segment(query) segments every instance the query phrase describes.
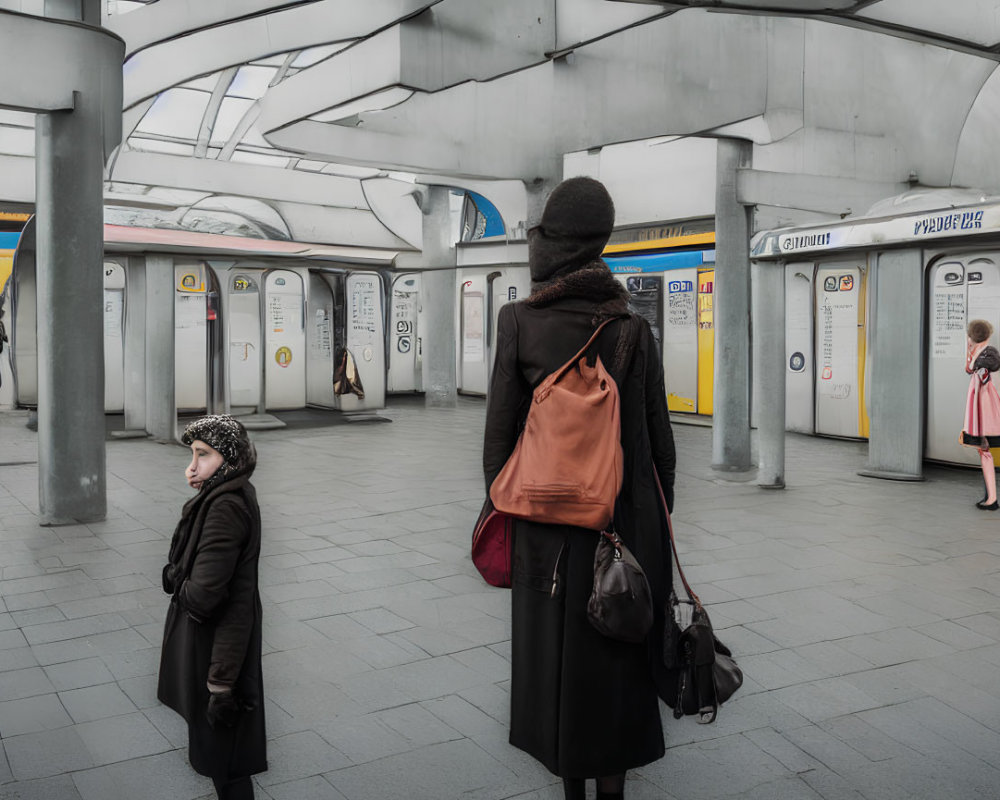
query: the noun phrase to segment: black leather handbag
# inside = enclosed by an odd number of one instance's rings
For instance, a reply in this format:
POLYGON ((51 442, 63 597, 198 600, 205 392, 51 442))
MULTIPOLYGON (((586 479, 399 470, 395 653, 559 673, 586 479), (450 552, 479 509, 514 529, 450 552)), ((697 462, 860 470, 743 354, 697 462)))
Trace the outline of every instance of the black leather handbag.
POLYGON ((665 626, 663 642, 663 662, 670 675, 671 688, 663 698, 673 710, 673 716, 678 719, 686 715, 697 716, 699 723, 708 724, 716 719, 719 706, 729 699, 742 685, 743 675, 731 652, 714 634, 708 614, 686 580, 678 558, 676 544, 669 513, 659 480, 656 475, 668 527, 674 563, 687 597, 681 601, 672 588, 665 611, 665 626), (681 622, 683 604, 691 606, 690 619, 685 623, 681 622))
POLYGON ((592 626, 605 636, 616 640, 635 643, 644 641, 653 623, 653 608, 650 588, 646 576, 638 562, 616 532, 603 531, 595 552, 593 589, 587 605, 588 618, 592 626))

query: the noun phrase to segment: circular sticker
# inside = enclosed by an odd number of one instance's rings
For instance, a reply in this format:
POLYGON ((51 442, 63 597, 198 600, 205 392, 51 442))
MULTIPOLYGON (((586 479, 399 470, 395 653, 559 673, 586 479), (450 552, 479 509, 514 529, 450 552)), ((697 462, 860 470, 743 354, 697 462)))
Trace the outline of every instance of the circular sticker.
POLYGON ((789 363, 789 368, 795 372, 801 372, 805 367, 805 356, 800 352, 794 352, 790 358, 789 363))
POLYGON ((292 351, 286 346, 282 346, 275 352, 275 359, 279 366, 286 369, 292 361, 292 351))
POLYGON ((365 347, 362 353, 364 360, 369 362, 373 360, 374 354, 373 349, 369 346, 365 347))

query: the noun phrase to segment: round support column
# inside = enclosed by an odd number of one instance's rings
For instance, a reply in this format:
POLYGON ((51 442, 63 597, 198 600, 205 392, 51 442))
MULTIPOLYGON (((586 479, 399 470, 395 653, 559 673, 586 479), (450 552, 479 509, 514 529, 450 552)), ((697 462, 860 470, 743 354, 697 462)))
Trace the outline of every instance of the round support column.
POLYGON ((442 186, 428 186, 423 208, 424 256, 429 267, 421 276, 424 329, 423 336, 423 382, 426 407, 455 407, 457 403, 456 325, 457 280, 455 266, 455 250, 451 235, 450 190, 442 186))
POLYGON ((763 488, 784 488, 785 460, 785 296, 784 267, 779 264, 758 264, 753 265, 753 346, 756 354, 754 380, 754 407, 758 433, 758 484, 763 488))
POLYGON ((103 143, 99 96, 76 93, 75 109, 36 115, 37 284, 39 368, 38 385, 39 502, 42 525, 51 525, 100 520, 106 516, 103 291, 103 143))
POLYGON ((730 139, 719 139, 717 156, 716 229, 716 262, 713 306, 715 330, 712 467, 717 470, 735 472, 747 471, 752 467, 749 417, 750 335, 749 307, 750 299, 749 238, 749 212, 737 199, 737 170, 751 165, 752 143, 730 139))

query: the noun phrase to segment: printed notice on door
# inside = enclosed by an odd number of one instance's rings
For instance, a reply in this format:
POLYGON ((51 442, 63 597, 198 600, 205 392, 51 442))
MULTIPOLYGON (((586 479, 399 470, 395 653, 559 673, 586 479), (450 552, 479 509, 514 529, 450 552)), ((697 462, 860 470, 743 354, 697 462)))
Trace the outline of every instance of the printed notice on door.
POLYGON ((462 355, 463 361, 470 361, 475 362, 480 361, 484 358, 483 327, 484 316, 483 311, 483 297, 481 293, 466 293, 463 297, 463 346, 462 355))
POLYGON ((686 287, 675 291, 672 287, 668 294, 667 311, 667 324, 672 327, 693 328, 696 321, 694 286, 690 281, 672 283, 683 283, 686 287))
POLYGON ((951 358, 964 359, 965 353, 966 302, 964 286, 950 288, 938 288, 934 291, 931 352, 933 358, 951 358))

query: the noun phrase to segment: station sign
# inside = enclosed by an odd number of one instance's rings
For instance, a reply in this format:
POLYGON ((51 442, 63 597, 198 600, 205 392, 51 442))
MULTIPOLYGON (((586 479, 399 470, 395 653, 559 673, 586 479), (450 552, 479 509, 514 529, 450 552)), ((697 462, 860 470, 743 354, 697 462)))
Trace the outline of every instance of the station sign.
POLYGON ((883 218, 826 226, 783 231, 763 232, 754 237, 751 247, 752 257, 759 259, 780 258, 785 256, 852 248, 900 244, 960 236, 1000 232, 1000 203, 991 205, 927 211, 890 218, 883 218))

